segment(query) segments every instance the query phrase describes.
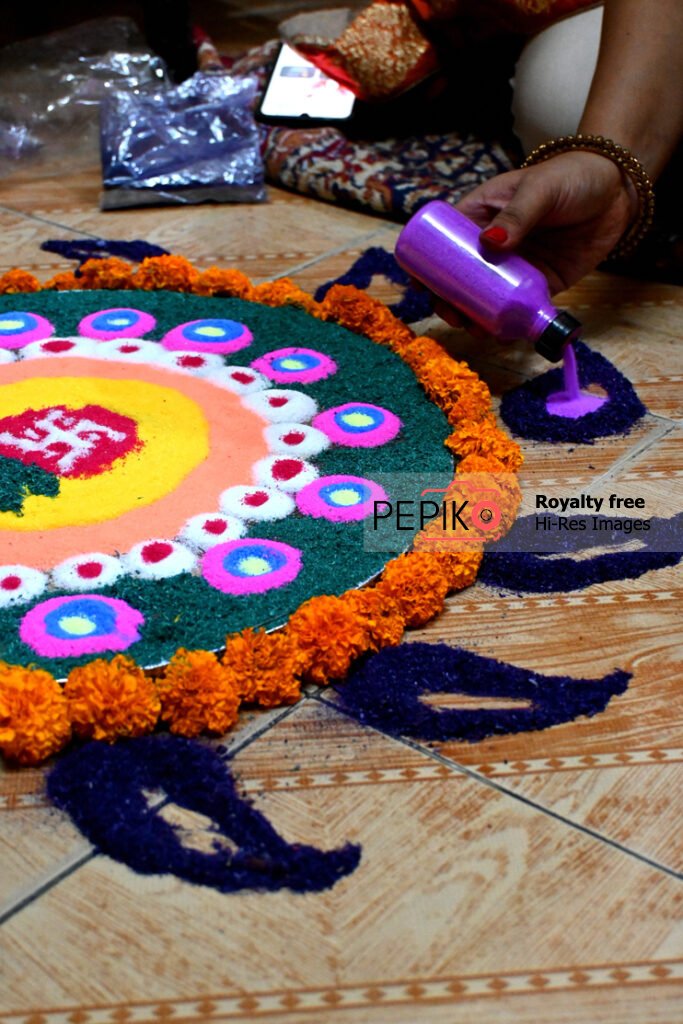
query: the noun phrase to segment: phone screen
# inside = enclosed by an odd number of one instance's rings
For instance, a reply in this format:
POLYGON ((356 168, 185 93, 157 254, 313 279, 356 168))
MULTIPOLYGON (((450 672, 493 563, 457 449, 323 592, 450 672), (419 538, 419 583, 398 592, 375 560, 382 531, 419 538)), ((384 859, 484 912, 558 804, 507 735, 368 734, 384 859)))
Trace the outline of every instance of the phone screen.
POLYGON ((356 97, 352 92, 329 77, 287 45, 283 44, 260 109, 261 114, 267 117, 280 118, 308 117, 320 120, 343 120, 350 117, 356 97))

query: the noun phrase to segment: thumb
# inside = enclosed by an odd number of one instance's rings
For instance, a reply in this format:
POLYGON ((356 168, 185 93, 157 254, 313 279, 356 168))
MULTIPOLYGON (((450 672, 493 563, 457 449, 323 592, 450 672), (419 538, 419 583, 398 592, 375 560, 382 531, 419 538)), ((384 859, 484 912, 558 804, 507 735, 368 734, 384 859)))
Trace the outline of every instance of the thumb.
POLYGON ((480 236, 481 240, 493 248, 501 250, 515 249, 531 231, 554 206, 556 197, 553 190, 532 176, 522 178, 518 188, 510 202, 500 210, 480 236))

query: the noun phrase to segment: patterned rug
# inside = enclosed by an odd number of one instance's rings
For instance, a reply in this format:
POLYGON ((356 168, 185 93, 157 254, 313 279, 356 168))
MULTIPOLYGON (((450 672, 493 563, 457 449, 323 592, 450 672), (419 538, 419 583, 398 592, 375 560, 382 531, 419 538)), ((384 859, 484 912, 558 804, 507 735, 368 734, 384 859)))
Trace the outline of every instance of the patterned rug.
MULTIPOLYGON (((413 472, 451 481, 455 454, 459 471, 517 469, 520 453, 494 423, 488 389, 465 364, 452 361, 434 341, 416 337, 382 305, 352 287, 335 286, 320 304, 286 281, 254 286, 238 271, 196 272, 185 260, 166 256, 145 260, 137 272, 117 259, 86 262, 81 276, 61 275, 40 292, 18 271, 1 280, 0 327, 0 657, 6 664, 39 666, 61 679, 90 664, 104 666, 122 652, 145 670, 171 661, 179 647, 209 652, 225 649, 226 639, 252 627, 288 627, 298 652, 291 675, 320 682, 343 676, 356 655, 399 640, 405 625, 419 625, 438 611, 447 592, 473 582, 482 547, 452 553, 416 551, 396 557, 365 542, 364 530, 378 503, 395 500, 382 480, 413 472)), ((415 540, 415 527, 400 535, 399 551, 415 540)))
MULTIPOLYGON (((440 199, 456 202, 480 182, 513 168, 516 155, 509 136, 489 137, 473 129, 446 130, 436 121, 425 130, 427 112, 437 104, 431 101, 409 112, 384 108, 350 133, 331 127, 315 128, 261 127, 261 145, 267 177, 272 182, 313 197, 373 211, 405 220, 429 200, 440 199)), ((261 94, 277 56, 279 41, 275 40, 252 50, 237 61, 228 63, 231 75, 251 75, 257 79, 261 94)))

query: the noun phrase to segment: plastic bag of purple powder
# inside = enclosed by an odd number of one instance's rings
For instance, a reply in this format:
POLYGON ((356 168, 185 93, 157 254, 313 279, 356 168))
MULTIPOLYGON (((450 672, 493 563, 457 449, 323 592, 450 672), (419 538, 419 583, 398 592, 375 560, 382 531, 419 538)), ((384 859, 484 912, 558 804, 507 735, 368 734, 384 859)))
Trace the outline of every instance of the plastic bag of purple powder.
POLYGON ((257 83, 249 78, 234 79, 222 72, 199 72, 176 87, 134 92, 114 92, 103 102, 101 112, 101 149, 104 190, 100 200, 103 209, 146 205, 189 204, 204 202, 257 202, 265 200, 264 169, 259 147, 259 132, 251 112, 257 83))

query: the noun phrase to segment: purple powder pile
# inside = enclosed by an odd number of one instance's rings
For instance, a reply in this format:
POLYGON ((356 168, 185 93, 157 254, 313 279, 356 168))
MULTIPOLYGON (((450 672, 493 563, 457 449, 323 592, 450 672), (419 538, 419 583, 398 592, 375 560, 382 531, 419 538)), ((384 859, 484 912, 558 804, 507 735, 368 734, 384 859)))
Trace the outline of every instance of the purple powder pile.
POLYGON ((227 893, 248 889, 275 891, 286 888, 299 892, 317 892, 328 888, 359 866, 361 847, 350 844, 327 852, 302 844, 288 844, 274 829, 265 817, 240 796, 226 762, 205 744, 171 735, 157 735, 117 743, 91 742, 61 758, 46 779, 49 798, 66 813, 96 849, 142 874, 168 874, 227 893), (144 791, 162 790, 170 802, 212 818, 215 833, 214 852, 206 853, 183 845, 178 830, 159 815, 159 807, 150 808, 144 791), (221 836, 231 845, 221 845, 221 836))
POLYGON ((545 729, 583 716, 592 716, 604 710, 612 697, 626 691, 631 675, 618 670, 600 679, 578 679, 567 676, 542 675, 490 658, 443 644, 416 643, 385 649, 361 662, 339 689, 340 706, 360 722, 393 736, 407 736, 421 740, 477 742, 491 736, 545 729), (439 709, 422 701, 421 697, 433 693, 458 693, 470 696, 522 699, 529 702, 529 706, 506 709, 449 708, 439 709))

